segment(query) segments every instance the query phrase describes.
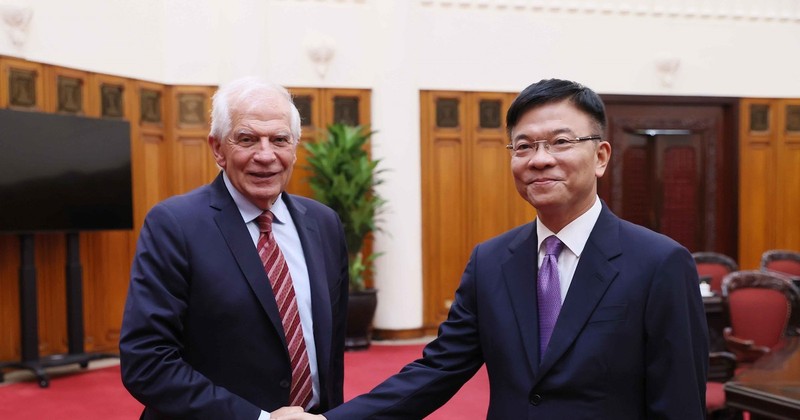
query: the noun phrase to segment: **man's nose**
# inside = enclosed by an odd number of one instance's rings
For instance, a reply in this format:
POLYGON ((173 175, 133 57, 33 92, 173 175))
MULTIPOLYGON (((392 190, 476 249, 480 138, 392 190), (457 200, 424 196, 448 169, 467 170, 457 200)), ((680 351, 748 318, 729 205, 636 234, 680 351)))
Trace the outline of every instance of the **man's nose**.
POLYGON ((542 143, 537 143, 534 147, 529 157, 529 164, 536 166, 540 166, 545 165, 552 164, 554 160, 553 156, 546 150, 546 145, 542 143))
POLYGON ((267 137, 261 137, 259 143, 259 144, 253 146, 255 149, 255 157, 259 159, 265 160, 273 159, 275 156, 275 151, 271 143, 267 137))

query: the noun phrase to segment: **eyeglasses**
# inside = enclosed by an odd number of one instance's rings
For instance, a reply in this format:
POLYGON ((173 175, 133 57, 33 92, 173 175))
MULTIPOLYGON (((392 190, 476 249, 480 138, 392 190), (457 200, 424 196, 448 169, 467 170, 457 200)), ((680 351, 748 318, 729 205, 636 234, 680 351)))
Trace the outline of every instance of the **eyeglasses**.
MULTIPOLYGON (((242 134, 236 137, 228 137, 227 141, 231 144, 245 149, 249 149, 261 143, 263 138, 253 134, 242 134)), ((294 142, 290 136, 277 135, 279 136, 268 137, 268 141, 273 150, 288 150, 294 142)))
POLYGON ((506 145, 513 157, 528 157, 538 150, 540 144, 548 154, 553 155, 564 153, 570 151, 576 144, 585 141, 602 139, 600 135, 592 135, 581 137, 571 138, 561 135, 549 140, 543 140, 531 141, 521 140, 517 142, 506 145))

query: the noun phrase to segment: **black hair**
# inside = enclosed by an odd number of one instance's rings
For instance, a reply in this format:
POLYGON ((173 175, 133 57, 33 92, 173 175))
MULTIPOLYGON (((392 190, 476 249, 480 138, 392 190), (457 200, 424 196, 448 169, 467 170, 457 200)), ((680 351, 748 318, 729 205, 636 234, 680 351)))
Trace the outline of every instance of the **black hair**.
POLYGON ((506 127, 510 137, 511 131, 525 112, 535 107, 550 103, 568 100, 579 109, 595 120, 601 131, 600 136, 605 131, 606 123, 605 105, 599 95, 589 88, 572 81, 556 79, 545 79, 528 86, 517 96, 507 111, 506 120, 506 127))

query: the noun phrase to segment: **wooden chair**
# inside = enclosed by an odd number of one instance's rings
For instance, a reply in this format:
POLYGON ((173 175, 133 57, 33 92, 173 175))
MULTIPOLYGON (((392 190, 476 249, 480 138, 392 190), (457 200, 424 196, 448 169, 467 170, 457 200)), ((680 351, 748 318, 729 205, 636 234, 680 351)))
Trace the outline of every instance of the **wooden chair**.
POLYGON ((709 366, 706 399, 707 419, 714 419, 716 420, 741 418, 741 412, 731 408, 727 408, 725 401, 724 383, 733 377, 737 366, 736 356, 732 353, 728 352, 712 352, 709 356, 709 366))
POLYGON ((798 327, 797 318, 800 313, 800 291, 786 275, 769 271, 736 271, 725 276, 722 283, 723 297, 727 302, 730 318, 730 327, 725 328, 723 333, 727 348, 736 355, 739 365, 748 364, 765 354, 784 344, 784 338, 788 335, 798 335, 798 327))
POLYGON ((800 252, 788 250, 768 250, 762 254, 761 265, 761 269, 783 273, 798 279, 800 281, 800 252))
POLYGON ((725 275, 738 270, 738 264, 731 258, 723 254, 714 252, 696 252, 692 254, 696 264, 699 277, 710 277, 710 290, 717 294, 721 294, 722 290, 721 284, 725 275))

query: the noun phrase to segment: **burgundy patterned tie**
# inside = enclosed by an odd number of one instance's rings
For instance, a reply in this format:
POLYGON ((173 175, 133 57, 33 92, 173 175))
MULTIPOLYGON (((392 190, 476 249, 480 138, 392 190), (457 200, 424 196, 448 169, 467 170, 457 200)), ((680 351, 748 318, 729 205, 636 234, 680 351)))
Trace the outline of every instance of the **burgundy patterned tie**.
POLYGON ((558 270, 557 259, 563 248, 564 244, 555 236, 549 236, 544 240, 545 250, 545 256, 538 273, 537 287, 538 309, 539 313, 540 359, 541 360, 549 341, 561 307, 560 283, 558 270))
POLYGON ((256 218, 261 234, 258 241, 258 251, 270 281, 282 321, 290 357, 292 372, 292 379, 289 405, 306 407, 312 396, 312 385, 309 361, 300 320, 298 308, 289 268, 279 248, 272 232, 272 222, 274 216, 271 211, 266 211, 256 218))

